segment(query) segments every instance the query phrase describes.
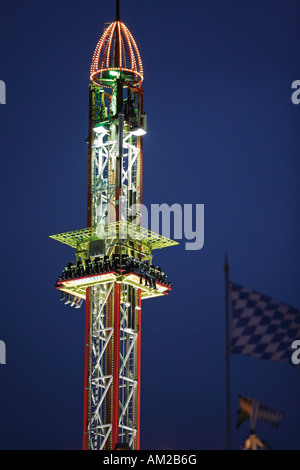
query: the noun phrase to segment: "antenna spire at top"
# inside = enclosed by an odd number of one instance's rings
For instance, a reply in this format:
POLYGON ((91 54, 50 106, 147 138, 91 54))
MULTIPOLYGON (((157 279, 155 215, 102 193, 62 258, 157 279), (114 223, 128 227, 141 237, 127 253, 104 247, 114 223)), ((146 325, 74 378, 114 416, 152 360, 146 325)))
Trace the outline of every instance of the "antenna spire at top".
POLYGON ((120 21, 120 4, 119 0, 116 0, 116 21, 120 21))

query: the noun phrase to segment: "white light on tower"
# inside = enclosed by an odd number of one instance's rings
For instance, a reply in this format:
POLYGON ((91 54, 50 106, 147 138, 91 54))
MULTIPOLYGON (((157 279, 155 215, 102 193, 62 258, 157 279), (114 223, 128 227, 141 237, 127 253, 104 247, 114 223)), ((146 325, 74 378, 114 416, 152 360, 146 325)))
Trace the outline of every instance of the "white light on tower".
POLYGON ((142 127, 136 126, 138 127, 134 127, 130 132, 132 132, 130 133, 136 136, 142 136, 146 134, 145 128, 144 130, 142 127))
POLYGON ((93 128, 93 131, 97 134, 103 134, 103 135, 107 133, 108 133, 108 132, 104 125, 98 125, 93 128))

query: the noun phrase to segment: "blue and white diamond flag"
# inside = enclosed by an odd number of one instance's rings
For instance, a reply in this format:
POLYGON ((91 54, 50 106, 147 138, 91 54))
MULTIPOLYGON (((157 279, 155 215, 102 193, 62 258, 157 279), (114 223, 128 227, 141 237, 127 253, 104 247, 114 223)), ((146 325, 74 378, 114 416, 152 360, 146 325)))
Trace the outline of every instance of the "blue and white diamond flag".
POLYGON ((292 359, 293 352, 292 343, 296 340, 300 340, 300 311, 285 304, 279 302, 269 297, 237 284, 229 282, 229 297, 231 305, 231 325, 230 352, 238 354, 250 355, 250 356, 271 361, 288 362, 295 366, 296 364, 292 359))

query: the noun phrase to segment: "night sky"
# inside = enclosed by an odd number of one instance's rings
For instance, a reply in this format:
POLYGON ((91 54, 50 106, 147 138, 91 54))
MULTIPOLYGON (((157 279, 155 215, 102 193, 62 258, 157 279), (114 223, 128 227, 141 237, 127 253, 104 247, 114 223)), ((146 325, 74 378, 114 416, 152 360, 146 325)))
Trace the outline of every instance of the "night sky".
MULTIPOLYGON (((121 0, 121 18, 136 39, 144 66, 144 108, 148 117, 148 132, 144 139, 143 204, 205 204, 205 244, 200 251, 186 251, 184 239, 176 246, 154 252, 154 262, 167 273, 174 288, 168 297, 143 301, 142 317, 141 449, 224 449, 226 445, 225 398, 225 327, 224 254, 228 251, 231 280, 300 309, 300 277, 299 218, 300 186, 299 133, 300 107, 291 103, 292 82, 300 78, 299 46, 300 34, 299 26, 300 4, 298 0, 165 0, 140 1, 121 0)), ((1 204, 1 282, 0 339, 6 343, 7 364, 0 367, 0 449, 82 449, 84 330, 84 310, 74 310, 62 304, 54 284, 63 267, 74 258, 74 250, 50 239, 49 235, 86 227, 88 100, 89 69, 94 50, 103 30, 103 24, 115 20, 115 1, 85 0, 2 0, 0 8, 0 79, 6 83, 7 103, 0 106, 1 204)), ((278 449, 300 449, 300 372, 288 364, 268 362, 245 356, 231 355, 232 448, 238 449, 249 434, 249 420, 235 430, 238 394, 256 398, 271 407, 286 412, 277 430, 261 420, 257 425, 257 434, 278 449)))

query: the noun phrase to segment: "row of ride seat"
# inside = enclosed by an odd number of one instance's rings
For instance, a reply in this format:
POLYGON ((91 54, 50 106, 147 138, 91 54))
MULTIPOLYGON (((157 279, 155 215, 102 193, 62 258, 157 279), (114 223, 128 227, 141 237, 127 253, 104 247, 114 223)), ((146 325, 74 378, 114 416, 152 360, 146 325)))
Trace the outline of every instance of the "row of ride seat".
POLYGON ((121 255, 117 254, 113 254, 111 260, 107 255, 102 259, 98 257, 86 260, 85 267, 80 259, 76 265, 70 262, 58 279, 58 281, 64 281, 94 275, 115 272, 118 274, 124 274, 135 273, 140 276, 140 283, 143 284, 143 279, 145 279, 145 285, 150 287, 156 289, 156 282, 169 288, 172 287, 171 283, 167 281, 167 276, 162 272, 160 267, 156 267, 153 265, 149 265, 149 261, 143 261, 137 258, 132 257, 125 254, 121 255))

